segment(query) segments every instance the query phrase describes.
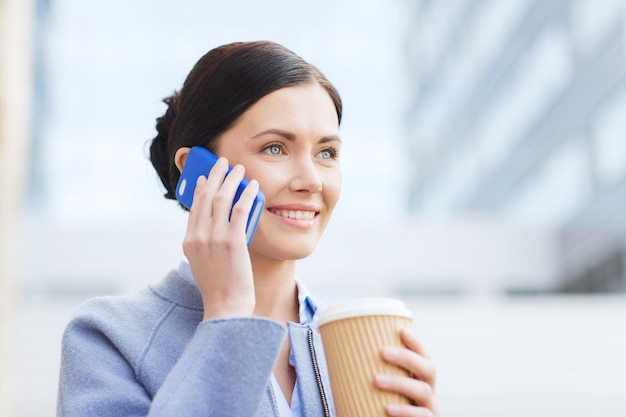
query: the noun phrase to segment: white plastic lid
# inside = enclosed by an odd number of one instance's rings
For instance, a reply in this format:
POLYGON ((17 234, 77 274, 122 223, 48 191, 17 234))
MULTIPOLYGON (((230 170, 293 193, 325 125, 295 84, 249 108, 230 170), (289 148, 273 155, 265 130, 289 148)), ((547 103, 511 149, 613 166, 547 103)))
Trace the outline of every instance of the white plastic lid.
POLYGON ((401 300, 390 298, 360 298, 346 301, 332 305, 325 310, 319 322, 320 326, 330 322, 355 317, 377 315, 386 315, 412 318, 412 314, 401 300))

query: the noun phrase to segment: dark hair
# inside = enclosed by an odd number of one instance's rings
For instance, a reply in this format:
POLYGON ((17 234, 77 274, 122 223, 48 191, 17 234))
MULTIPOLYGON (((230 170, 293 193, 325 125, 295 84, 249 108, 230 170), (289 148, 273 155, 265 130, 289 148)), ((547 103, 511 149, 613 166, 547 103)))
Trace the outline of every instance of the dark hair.
POLYGON ((164 115, 156 119, 157 136, 153 139, 150 148, 150 159, 167 191, 164 197, 175 200, 175 190, 180 174, 174 163, 174 157, 177 150, 182 147, 203 146, 215 153, 215 139, 226 130, 252 105, 267 94, 284 87, 317 82, 325 88, 334 103, 340 123, 342 115, 342 103, 338 92, 319 70, 288 49, 277 43, 266 41, 232 43, 218 47, 208 52, 197 62, 188 75, 181 90, 163 100, 168 107, 164 115))

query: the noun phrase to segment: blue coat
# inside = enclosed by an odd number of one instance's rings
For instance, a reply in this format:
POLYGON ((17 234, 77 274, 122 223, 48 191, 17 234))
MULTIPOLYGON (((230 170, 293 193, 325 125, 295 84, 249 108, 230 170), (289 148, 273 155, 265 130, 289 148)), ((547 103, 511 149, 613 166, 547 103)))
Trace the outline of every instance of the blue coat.
POLYGON ((276 400, 269 381, 284 339, 288 334, 291 346, 290 364, 295 368, 305 417, 335 417, 327 370, 320 338, 315 326, 317 311, 312 324, 289 323, 287 328, 282 324, 265 318, 253 317, 210 320, 202 323, 203 305, 198 288, 173 270, 159 283, 132 295, 94 298, 83 303, 65 330, 63 340, 57 415, 61 417, 137 417, 141 416, 196 417, 229 417, 278 416, 276 400))

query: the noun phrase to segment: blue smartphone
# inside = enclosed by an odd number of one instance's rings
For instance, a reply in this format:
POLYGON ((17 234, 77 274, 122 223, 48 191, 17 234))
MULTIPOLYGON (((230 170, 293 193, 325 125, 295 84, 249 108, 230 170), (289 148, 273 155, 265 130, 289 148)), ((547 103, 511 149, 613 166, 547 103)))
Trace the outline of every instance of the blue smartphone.
MULTIPOLYGON (((192 204, 197 181, 200 176, 208 177, 210 171, 217 161, 218 157, 205 148, 197 146, 191 148, 188 155, 176 188, 176 197, 179 202, 189 210, 192 204)), ((265 199, 264 194, 259 190, 251 209, 246 226, 246 236, 247 244, 249 245, 253 237, 263 210, 265 199)), ((250 183, 245 177, 238 186, 233 202, 233 206, 238 201, 245 187, 250 183)), ((229 174, 232 167, 228 167, 229 174)))

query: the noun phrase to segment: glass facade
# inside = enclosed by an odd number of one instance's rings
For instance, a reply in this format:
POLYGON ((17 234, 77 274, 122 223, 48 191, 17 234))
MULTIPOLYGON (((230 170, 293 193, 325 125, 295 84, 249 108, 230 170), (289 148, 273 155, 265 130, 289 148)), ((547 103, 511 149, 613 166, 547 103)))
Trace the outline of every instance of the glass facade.
POLYGON ((622 253, 622 239, 615 236, 626 236, 624 222, 606 215, 605 211, 626 212, 626 195, 615 192, 626 183, 626 91, 625 2, 621 0, 601 1, 577 0, 542 1, 520 0, 505 2, 494 0, 472 1, 451 0, 439 2, 423 2, 416 10, 408 39, 409 53, 408 65, 414 77, 413 99, 409 112, 408 148, 412 159, 411 194, 407 204, 410 212, 455 214, 473 212, 488 213, 518 224, 554 229, 559 237, 562 271, 557 289, 567 291, 576 288, 586 291, 626 290, 623 268, 616 268, 610 285, 600 282, 575 285, 592 271, 622 253), (592 243, 584 237, 589 227, 596 237, 592 243))

